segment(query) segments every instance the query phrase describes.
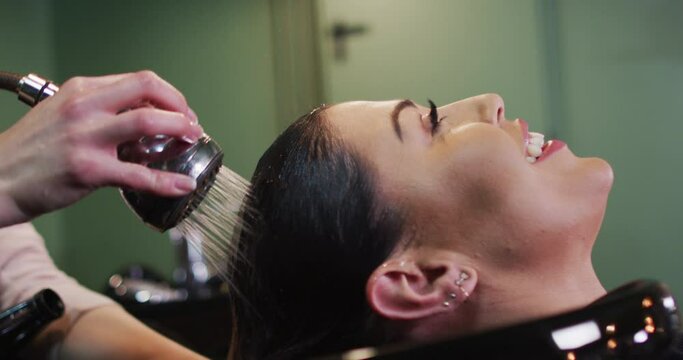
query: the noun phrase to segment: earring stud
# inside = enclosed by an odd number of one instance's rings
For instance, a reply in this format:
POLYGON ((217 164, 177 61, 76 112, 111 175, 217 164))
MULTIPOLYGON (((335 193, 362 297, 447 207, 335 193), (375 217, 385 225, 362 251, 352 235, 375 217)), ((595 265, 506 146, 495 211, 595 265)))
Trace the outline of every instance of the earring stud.
POLYGON ((461 272, 458 279, 455 283, 458 287, 465 297, 465 301, 470 295, 462 286, 462 285, 466 279, 467 280, 471 277, 465 272, 461 272))
POLYGON ((465 280, 469 279, 469 274, 468 274, 465 272, 461 272, 458 279, 455 283, 457 286, 461 286, 465 280))

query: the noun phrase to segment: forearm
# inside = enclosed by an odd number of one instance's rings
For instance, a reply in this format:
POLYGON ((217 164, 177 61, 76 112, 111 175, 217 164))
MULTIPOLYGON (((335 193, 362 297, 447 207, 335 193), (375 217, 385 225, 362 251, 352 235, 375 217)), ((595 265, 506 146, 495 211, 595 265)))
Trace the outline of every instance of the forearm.
MULTIPOLYGON (((66 333, 62 343, 57 351, 57 359, 100 359, 104 360, 123 359, 158 360, 165 359, 203 359, 205 358, 162 336, 133 317, 117 305, 99 307, 82 315, 66 333)), ((64 329, 47 329, 54 333, 58 333, 64 329)), ((48 339, 49 334, 43 334, 43 339, 48 339)))
POLYGON ((57 269, 50 259, 39 235, 29 223, 0 229, 0 302, 0 308, 6 308, 28 298, 42 288, 49 287, 56 291, 64 302, 66 311, 62 317, 45 328, 26 350, 24 357, 30 359, 46 359, 49 352, 63 359, 197 359, 201 357, 155 332, 134 318, 111 300, 101 295, 86 289, 57 269))

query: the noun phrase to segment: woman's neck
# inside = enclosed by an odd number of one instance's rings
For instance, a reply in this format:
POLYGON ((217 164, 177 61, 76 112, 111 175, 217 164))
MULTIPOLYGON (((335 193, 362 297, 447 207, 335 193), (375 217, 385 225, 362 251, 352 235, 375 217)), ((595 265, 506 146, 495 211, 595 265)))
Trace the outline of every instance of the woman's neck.
POLYGON ((457 320, 464 333, 484 330, 550 316, 584 307, 606 294, 589 260, 580 266, 573 266, 569 269, 559 266, 543 271, 532 271, 528 273, 501 273, 481 274, 477 288, 470 301, 464 304, 458 312, 461 317, 457 320))

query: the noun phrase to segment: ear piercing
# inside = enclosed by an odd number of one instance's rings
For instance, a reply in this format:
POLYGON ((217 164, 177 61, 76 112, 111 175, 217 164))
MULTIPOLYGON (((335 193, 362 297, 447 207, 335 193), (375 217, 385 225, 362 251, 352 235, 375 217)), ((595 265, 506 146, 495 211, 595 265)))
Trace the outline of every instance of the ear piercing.
POLYGON ((450 300, 454 300, 457 299, 457 295, 454 293, 452 292, 447 294, 447 300, 442 303, 443 306, 445 307, 449 307, 450 305, 450 300))
MULTIPOLYGON (((469 298, 470 294, 462 286, 464 282, 470 278, 470 275, 465 272, 461 272, 458 279, 455 282, 455 284, 463 294, 465 298, 465 302, 469 298)), ((448 307, 451 305, 451 301, 455 301, 457 299, 457 295, 455 292, 451 292, 446 295, 446 301, 442 302, 443 307, 448 307)))
POLYGON ((459 279, 454 283, 458 286, 461 286, 465 280, 469 279, 469 275, 465 272, 461 272, 459 276, 459 279))
POLYGON ((455 285, 461 290, 465 297, 467 299, 470 295, 462 286, 465 280, 469 279, 471 277, 465 272, 461 272, 459 276, 458 280, 456 280, 455 285))

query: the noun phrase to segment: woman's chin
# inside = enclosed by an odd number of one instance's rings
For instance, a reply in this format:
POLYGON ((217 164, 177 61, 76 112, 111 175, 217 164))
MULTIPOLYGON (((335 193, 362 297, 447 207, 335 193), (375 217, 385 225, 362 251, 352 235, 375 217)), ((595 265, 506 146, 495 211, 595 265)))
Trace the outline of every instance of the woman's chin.
POLYGON ((607 205, 608 196, 612 186, 614 177, 612 168, 608 162, 601 158, 583 158, 585 169, 584 193, 586 201, 583 205, 583 212, 586 216, 585 220, 585 224, 590 230, 587 232, 594 234, 592 244, 602 224, 607 205))
POLYGON ((607 195, 611 189, 614 179, 614 175, 612 167, 606 160, 596 157, 591 158, 584 158, 587 176, 589 177, 589 181, 596 192, 607 195))
POLYGON ((612 186, 614 176, 612 168, 608 162, 601 158, 597 157, 577 157, 567 146, 550 158, 540 164, 539 168, 545 173, 550 175, 556 182, 564 184, 564 191, 571 193, 573 197, 581 195, 586 195, 592 197, 597 195, 604 194, 606 198, 612 186))

